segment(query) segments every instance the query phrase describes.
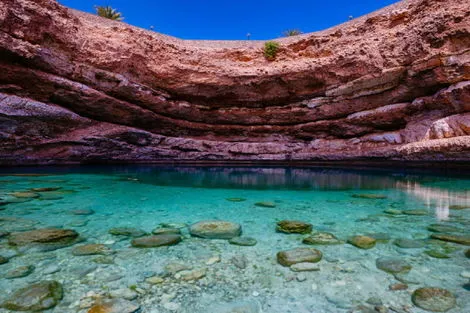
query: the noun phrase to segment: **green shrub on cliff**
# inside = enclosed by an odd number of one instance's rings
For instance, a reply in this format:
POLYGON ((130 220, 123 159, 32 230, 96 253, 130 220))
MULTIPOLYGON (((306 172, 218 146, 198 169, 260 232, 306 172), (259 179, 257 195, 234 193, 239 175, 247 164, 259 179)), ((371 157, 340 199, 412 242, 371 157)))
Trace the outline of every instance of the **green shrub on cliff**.
POLYGON ((99 16, 113 20, 120 21, 124 19, 124 18, 121 13, 114 9, 110 6, 95 6, 96 12, 98 16, 99 16))
POLYGON ((265 43, 263 51, 264 53, 265 58, 268 60, 274 60, 278 52, 279 48, 279 44, 277 42, 271 41, 269 41, 265 43))
POLYGON ((297 29, 289 29, 285 31, 284 30, 283 34, 285 37, 296 36, 302 34, 302 31, 301 31, 297 29))

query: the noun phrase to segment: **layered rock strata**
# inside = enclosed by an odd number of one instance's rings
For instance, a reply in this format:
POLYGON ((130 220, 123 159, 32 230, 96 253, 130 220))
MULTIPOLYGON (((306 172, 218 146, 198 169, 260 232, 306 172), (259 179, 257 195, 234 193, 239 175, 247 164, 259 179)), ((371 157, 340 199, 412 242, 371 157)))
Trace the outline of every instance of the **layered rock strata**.
POLYGON ((240 161, 273 160, 313 161, 318 160, 408 160, 470 161, 470 8, 465 0, 406 0, 371 14, 321 32, 279 39, 280 49, 275 61, 266 61, 262 50, 264 43, 256 41, 202 41, 182 40, 66 8, 52 0, 3 0, 0 4, 0 164, 64 163, 111 161, 148 162, 166 160, 236 160, 240 161))

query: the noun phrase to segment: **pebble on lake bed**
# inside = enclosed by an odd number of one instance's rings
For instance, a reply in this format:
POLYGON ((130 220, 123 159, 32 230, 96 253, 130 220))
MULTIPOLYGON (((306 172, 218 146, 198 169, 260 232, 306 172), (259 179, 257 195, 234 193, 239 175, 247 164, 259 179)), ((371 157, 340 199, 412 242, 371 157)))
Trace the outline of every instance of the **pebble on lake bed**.
POLYGON ((136 238, 131 241, 131 245, 134 247, 141 248, 151 248, 156 247, 173 245, 177 244, 182 241, 181 240, 181 236, 173 234, 167 234, 163 235, 156 235, 136 238))
POLYGON ((191 225, 189 230, 191 235, 194 236, 209 239, 231 239, 240 236, 242 232, 242 228, 240 224, 226 221, 216 220, 210 220, 206 221, 202 221, 191 225))
POLYGON ((63 296, 63 292, 62 285, 56 281, 41 281, 18 290, 11 294, 7 300, 2 305, 5 309, 16 311, 40 311, 49 309, 57 305, 63 296))
POLYGON ((277 253, 277 259, 278 263, 284 266, 289 267, 294 264, 306 262, 313 263, 319 262, 322 258, 322 254, 319 250, 312 248, 296 248, 289 250, 281 251, 277 253))
POLYGON ((340 244, 344 243, 337 238, 337 237, 330 233, 324 232, 318 232, 314 234, 304 238, 302 242, 305 244, 310 245, 332 245, 340 244))
POLYGON ((352 245, 362 249, 370 249, 376 246, 376 240, 373 238, 367 236, 363 236, 359 235, 360 236, 355 236, 348 238, 347 242, 352 245))
POLYGON ((391 274, 402 273, 408 273, 412 268, 412 266, 405 261, 401 259, 389 257, 381 257, 376 260, 376 267, 379 269, 391 274))
POLYGON ((412 295, 412 302, 418 307, 425 310, 433 312, 444 312, 448 311, 456 306, 456 298, 452 293, 447 290, 441 288, 429 287, 423 287, 425 288, 420 288, 414 291, 412 295))
POLYGON ((289 233, 306 234, 311 233, 313 228, 312 224, 301 221, 291 220, 284 220, 277 222, 276 232, 289 233))
POLYGON ((253 246, 257 244, 257 240, 253 238, 249 237, 234 237, 229 240, 229 243, 234 245, 243 246, 253 246))
POLYGON ((134 313, 139 311, 140 307, 131 302, 127 300, 121 299, 114 299, 110 300, 98 300, 86 313, 134 313))
POLYGON ((95 255, 108 255, 113 253, 113 252, 110 248, 103 244, 86 244, 88 245, 83 245, 75 247, 72 251, 72 254, 76 256, 95 255))
POLYGON ((277 205, 273 202, 269 202, 266 201, 262 202, 257 202, 253 205, 260 207, 269 208, 275 208, 276 206, 277 205))

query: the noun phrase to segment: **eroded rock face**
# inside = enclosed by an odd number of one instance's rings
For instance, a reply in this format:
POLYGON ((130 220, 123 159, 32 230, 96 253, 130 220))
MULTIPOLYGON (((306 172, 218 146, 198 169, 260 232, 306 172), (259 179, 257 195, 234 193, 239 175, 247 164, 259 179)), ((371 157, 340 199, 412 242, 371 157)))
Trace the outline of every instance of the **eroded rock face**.
POLYGON ((3 0, 0 4, 0 162, 6 164, 112 161, 201 160, 344 160, 359 159, 420 160, 469 160, 470 150, 470 16, 467 1, 407 0, 326 31, 277 40, 281 47, 277 58, 270 62, 263 57, 262 42, 185 41, 65 8, 53 0, 3 0))

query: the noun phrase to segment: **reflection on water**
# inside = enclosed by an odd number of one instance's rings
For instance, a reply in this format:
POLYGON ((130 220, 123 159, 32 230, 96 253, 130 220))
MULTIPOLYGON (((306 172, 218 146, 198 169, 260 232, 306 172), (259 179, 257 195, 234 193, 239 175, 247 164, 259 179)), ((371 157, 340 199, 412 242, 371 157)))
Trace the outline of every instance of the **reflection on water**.
POLYGON ((470 207, 470 189, 467 188, 462 190, 451 190, 447 188, 443 188, 428 186, 424 186, 418 182, 414 181, 409 181, 405 182, 401 181, 395 186, 399 189, 403 189, 408 193, 422 200, 428 208, 434 208, 436 218, 439 220, 447 220, 450 212, 449 208, 452 207, 456 208, 461 207, 461 208, 470 207))

